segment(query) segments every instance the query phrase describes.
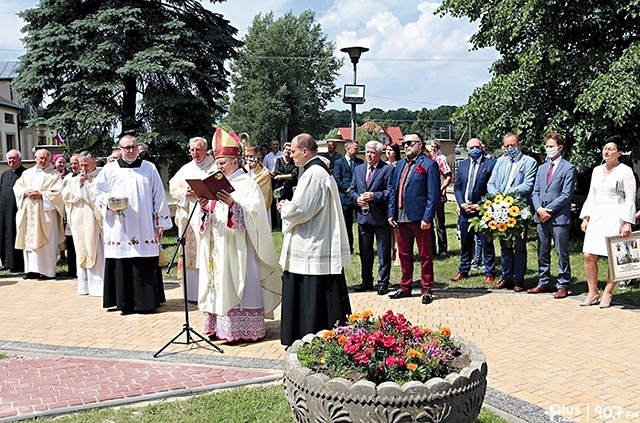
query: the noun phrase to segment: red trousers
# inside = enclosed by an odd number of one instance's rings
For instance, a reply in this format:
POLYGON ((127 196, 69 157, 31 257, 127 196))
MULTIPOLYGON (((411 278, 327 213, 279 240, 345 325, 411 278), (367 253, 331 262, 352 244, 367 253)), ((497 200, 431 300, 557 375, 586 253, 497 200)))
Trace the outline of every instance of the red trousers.
POLYGON ((413 277, 413 253, 414 239, 417 244, 420 258, 421 278, 421 290, 422 294, 431 294, 434 282, 433 255, 431 241, 432 233, 432 229, 424 230, 420 228, 421 222, 398 223, 397 239, 399 256, 401 267, 402 275, 400 283, 400 290, 407 292, 411 292, 411 288, 413 277))

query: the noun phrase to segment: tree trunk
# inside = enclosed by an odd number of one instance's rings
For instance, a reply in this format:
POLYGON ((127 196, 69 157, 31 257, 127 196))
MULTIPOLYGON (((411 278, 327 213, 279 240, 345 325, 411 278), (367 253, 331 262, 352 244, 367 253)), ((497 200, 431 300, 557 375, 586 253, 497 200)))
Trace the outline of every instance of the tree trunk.
POLYGON ((139 128, 136 119, 136 113, 137 81, 135 76, 124 76, 124 86, 122 106, 122 135, 127 134, 137 134, 139 128))

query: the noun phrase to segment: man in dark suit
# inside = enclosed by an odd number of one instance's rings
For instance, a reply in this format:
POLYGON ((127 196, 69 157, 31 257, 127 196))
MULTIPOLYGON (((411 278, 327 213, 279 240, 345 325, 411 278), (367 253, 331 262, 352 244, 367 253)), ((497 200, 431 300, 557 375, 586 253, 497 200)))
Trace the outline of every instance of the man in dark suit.
POLYGON ((550 283, 550 275, 551 249, 553 241, 558 257, 558 277, 554 298, 559 299, 566 298, 571 277, 569 254, 570 226, 571 222, 570 205, 575 183, 576 170, 574 165, 562 158, 562 153, 565 143, 563 137, 556 133, 551 133, 546 136, 546 145, 547 161, 538 168, 532 198, 533 205, 535 210, 534 221, 537 225, 539 277, 538 285, 526 292, 534 294, 555 291, 550 283))
POLYGON ((434 283, 433 260, 433 253, 431 244, 432 226, 435 211, 440 194, 440 174, 437 164, 430 158, 423 154, 424 142, 420 134, 409 134, 404 137, 403 145, 406 157, 396 165, 393 177, 387 217, 390 224, 398 227, 398 248, 401 265, 402 275, 399 289, 389 297, 395 299, 410 297, 413 274, 413 247, 415 239, 419 250, 421 269, 421 282, 422 304, 429 304, 433 301, 432 290, 434 283))
POLYGON ((487 185, 496 161, 484 156, 482 142, 477 138, 472 138, 467 143, 466 147, 469 155, 468 159, 461 162, 457 171, 454 184, 454 194, 460 209, 459 222, 461 242, 461 252, 458 273, 450 279, 453 283, 469 276, 473 251, 475 246, 474 236, 479 238, 484 252, 483 263, 485 270, 485 282, 492 285, 495 280, 495 253, 493 239, 489 240, 481 231, 476 233, 473 229, 469 230, 469 220, 479 215, 481 208, 482 198, 487 192, 487 185))
POLYGON ((391 188, 391 178, 394 167, 380 160, 384 145, 377 141, 369 141, 365 148, 365 157, 366 165, 355 167, 353 180, 349 190, 352 202, 356 206, 356 212, 359 234, 362 283, 354 288, 357 293, 373 289, 374 235, 376 239, 379 264, 378 273, 379 279, 377 290, 378 295, 384 295, 388 293, 391 264, 391 228, 387 220, 387 214, 389 195, 391 188))
POLYGON ((349 189, 351 185, 353 177, 353 173, 356 167, 365 162, 357 156, 359 147, 357 141, 348 141, 345 145, 345 156, 335 162, 334 166, 333 175, 336 181, 340 195, 350 248, 352 254, 354 250, 353 225, 353 219, 355 207, 352 203, 349 193, 349 189))

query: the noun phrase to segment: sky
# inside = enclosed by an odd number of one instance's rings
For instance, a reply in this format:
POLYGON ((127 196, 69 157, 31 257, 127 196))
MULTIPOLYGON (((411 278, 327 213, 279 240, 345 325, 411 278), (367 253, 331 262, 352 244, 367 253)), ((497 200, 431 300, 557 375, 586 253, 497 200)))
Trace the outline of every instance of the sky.
MULTIPOLYGON (((489 66, 500 56, 494 49, 473 50, 469 39, 477 29, 477 24, 464 19, 437 16, 433 14, 441 2, 425 2, 409 0, 230 0, 224 3, 213 3, 203 0, 204 7, 223 15, 238 31, 238 38, 243 39, 255 15, 272 11, 277 18, 290 11, 297 14, 306 9, 313 10, 328 39, 336 44, 336 57, 346 58, 336 84, 341 87, 353 81, 353 68, 348 56, 340 51, 341 47, 360 46, 370 48, 362 56, 357 66, 357 82, 366 86, 366 103, 357 107, 359 112, 375 108, 390 110, 403 107, 411 110, 432 109, 442 105, 461 105, 466 103, 473 90, 490 80, 489 66)), ((0 39, 0 60, 17 60, 23 53, 20 28, 25 24, 16 14, 20 11, 37 5, 37 0, 1 0, 0 5, 0 25, 2 32, 0 39)), ((341 103, 341 93, 327 108, 350 110, 350 106, 341 103)))

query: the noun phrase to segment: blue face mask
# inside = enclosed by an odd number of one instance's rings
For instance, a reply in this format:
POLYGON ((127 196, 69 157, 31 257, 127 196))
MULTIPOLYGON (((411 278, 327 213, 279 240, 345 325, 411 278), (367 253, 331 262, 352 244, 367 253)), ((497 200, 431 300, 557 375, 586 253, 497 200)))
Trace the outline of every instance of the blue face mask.
POLYGON ((507 155, 512 159, 516 157, 519 153, 520 152, 518 147, 512 146, 514 147, 507 147, 506 150, 507 155))
POLYGON ((471 157, 471 159, 475 160, 479 159, 482 155, 482 149, 478 147, 472 147, 468 152, 469 157, 471 157))

